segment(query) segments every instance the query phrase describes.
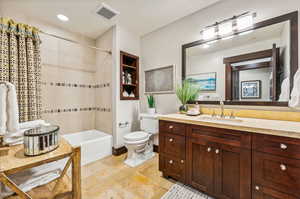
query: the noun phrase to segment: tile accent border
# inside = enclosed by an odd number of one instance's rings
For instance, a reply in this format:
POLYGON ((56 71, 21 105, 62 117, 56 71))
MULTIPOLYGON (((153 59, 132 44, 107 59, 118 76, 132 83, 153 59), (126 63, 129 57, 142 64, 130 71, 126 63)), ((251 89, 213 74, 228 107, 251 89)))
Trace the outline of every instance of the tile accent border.
POLYGON ((111 112, 111 108, 94 107, 87 107, 83 108, 65 108, 51 109, 47 109, 43 111, 43 114, 49 114, 58 113, 75 112, 92 111, 109 112, 111 112))
POLYGON ((89 84, 83 84, 73 83, 57 82, 42 82, 42 85, 47 86, 47 85, 52 86, 61 87, 78 88, 103 88, 110 87, 110 83, 96 84, 95 85, 89 84))

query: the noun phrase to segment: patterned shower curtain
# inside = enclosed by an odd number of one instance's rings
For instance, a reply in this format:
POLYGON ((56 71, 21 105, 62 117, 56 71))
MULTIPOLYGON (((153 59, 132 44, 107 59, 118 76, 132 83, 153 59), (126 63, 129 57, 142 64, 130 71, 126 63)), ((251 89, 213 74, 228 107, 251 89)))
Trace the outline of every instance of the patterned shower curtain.
POLYGON ((40 45, 40 41, 37 29, 28 25, 17 23, 10 19, 4 18, 0 18, 0 81, 8 81, 15 85, 17 91, 19 110, 19 118, 20 122, 35 120, 41 118, 41 68, 40 45))

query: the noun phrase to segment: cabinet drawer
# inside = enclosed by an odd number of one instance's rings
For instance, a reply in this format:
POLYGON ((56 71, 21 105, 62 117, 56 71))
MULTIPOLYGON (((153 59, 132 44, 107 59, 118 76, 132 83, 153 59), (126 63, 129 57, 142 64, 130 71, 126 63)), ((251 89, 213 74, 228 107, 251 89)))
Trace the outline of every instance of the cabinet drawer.
POLYGON ((175 158, 185 160, 185 147, 186 149, 185 142, 185 138, 186 137, 173 134, 165 133, 159 135, 159 153, 162 153, 170 156, 175 158))
POLYGON ((254 186, 253 188, 253 192, 252 197, 254 199, 297 199, 296 197, 271 189, 267 187, 254 186))
POLYGON ((167 133, 176 134, 180 135, 185 136, 186 131, 186 127, 185 124, 176 123, 172 122, 163 121, 159 121, 159 132, 162 133, 167 133))
POLYGON ((292 158, 300 159, 300 140, 298 139, 282 137, 277 136, 263 135, 255 134, 257 135, 253 135, 253 149, 257 151, 268 153, 281 156, 292 158))
POLYGON ((253 186, 265 186, 284 193, 290 194, 299 198, 300 196, 300 160, 291 159, 259 152, 253 152, 253 186))
POLYGON ((159 167, 162 172, 163 172, 164 176, 171 177, 181 182, 185 183, 185 161, 183 160, 178 159, 174 158, 164 155, 160 154, 159 157, 159 167))
POLYGON ((220 144, 224 144, 236 147, 251 149, 251 134, 247 132, 242 132, 238 131, 219 128, 217 128, 202 126, 195 125, 190 128, 188 128, 188 137, 199 139, 205 139, 211 142, 217 143, 220 144))

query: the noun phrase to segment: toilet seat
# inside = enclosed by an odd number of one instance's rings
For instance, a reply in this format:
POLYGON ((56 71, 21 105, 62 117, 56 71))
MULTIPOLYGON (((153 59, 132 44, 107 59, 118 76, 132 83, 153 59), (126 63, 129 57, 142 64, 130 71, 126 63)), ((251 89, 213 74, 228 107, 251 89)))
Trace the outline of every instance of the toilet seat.
POLYGON ((137 143, 142 142, 140 143, 147 141, 149 138, 149 134, 145 132, 141 131, 136 131, 138 132, 133 132, 128 134, 124 136, 124 140, 128 143, 137 143))

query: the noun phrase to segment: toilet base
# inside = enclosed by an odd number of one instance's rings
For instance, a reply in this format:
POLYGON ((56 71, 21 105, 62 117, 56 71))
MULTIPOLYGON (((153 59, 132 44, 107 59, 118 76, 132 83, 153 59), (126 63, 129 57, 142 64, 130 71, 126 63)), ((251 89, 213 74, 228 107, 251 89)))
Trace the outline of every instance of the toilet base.
POLYGON ((140 165, 142 164, 146 161, 154 157, 155 155, 155 153, 153 152, 149 153, 143 154, 135 154, 137 155, 136 157, 128 158, 124 161, 125 164, 131 167, 135 167, 140 165))

